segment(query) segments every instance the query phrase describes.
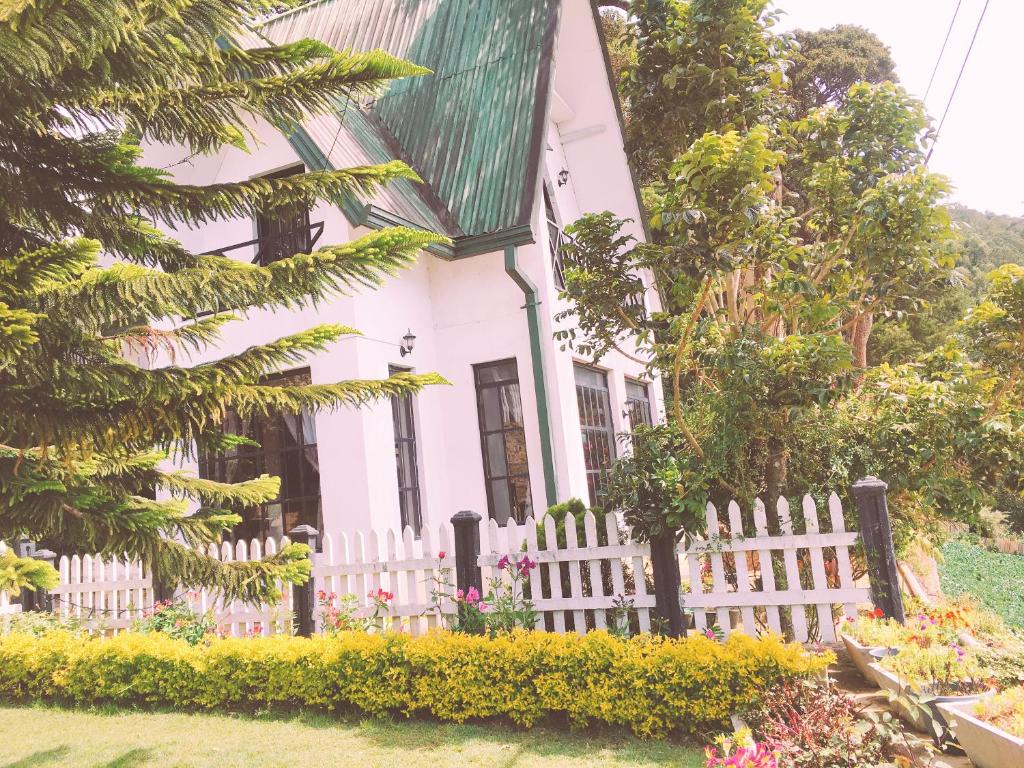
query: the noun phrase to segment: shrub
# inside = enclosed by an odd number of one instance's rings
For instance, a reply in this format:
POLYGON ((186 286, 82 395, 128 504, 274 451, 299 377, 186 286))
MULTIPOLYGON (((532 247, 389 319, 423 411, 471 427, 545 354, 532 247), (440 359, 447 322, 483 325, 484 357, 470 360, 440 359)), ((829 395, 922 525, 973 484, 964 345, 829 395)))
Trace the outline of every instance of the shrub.
POLYGON ((139 633, 162 633, 176 639, 183 640, 192 645, 196 645, 216 632, 216 622, 211 612, 200 614, 194 611, 185 600, 159 602, 139 620, 134 622, 133 629, 139 633))
POLYGON ((829 685, 798 681, 785 683, 767 692, 757 706, 748 711, 745 715, 753 730, 754 736, 777 756, 779 765, 788 768, 871 768, 883 762, 892 740, 892 730, 861 717, 864 707, 858 705, 848 696, 829 685))
POLYGON ((563 720, 578 726, 595 723, 629 727, 638 735, 656 736, 723 726, 732 712, 782 680, 822 673, 833 656, 813 654, 775 638, 755 639, 734 633, 723 645, 699 636, 677 641, 645 636, 623 641, 600 631, 583 636, 531 632, 490 638, 439 632, 416 638, 405 635, 343 632, 334 636, 216 639, 196 647, 163 635, 127 633, 111 638, 82 638, 59 632, 42 636, 12 635, 0 636, 0 701, 44 700, 67 704, 168 707, 178 710, 250 710, 259 708, 423 715, 456 722, 482 718, 506 718, 519 725, 563 720))
POLYGON ((841 632, 848 635, 862 645, 869 647, 895 647, 905 642, 908 632, 906 627, 893 619, 888 619, 872 614, 862 614, 853 621, 846 620, 841 628, 841 632))
POLYGON ((977 717, 1019 738, 1024 738, 1024 687, 1017 687, 1005 691, 987 699, 982 699, 974 705, 974 712, 977 717))

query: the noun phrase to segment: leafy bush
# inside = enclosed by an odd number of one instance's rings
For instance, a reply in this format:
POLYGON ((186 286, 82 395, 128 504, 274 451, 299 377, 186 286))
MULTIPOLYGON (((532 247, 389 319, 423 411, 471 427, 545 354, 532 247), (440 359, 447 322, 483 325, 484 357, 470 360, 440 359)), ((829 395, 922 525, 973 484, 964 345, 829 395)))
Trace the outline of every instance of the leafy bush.
POLYGON ((12 597, 16 597, 23 588, 34 591, 38 589, 47 590, 54 588, 59 584, 59 574, 53 566, 41 560, 29 557, 19 557, 10 550, 0 551, 0 592, 6 592, 12 597))
POLYGON ((979 718, 1019 738, 1024 738, 1024 687, 1016 687, 977 702, 974 707, 974 714, 979 718))
POLYGON ((81 620, 73 616, 63 617, 58 614, 44 611, 29 611, 10 614, 0 619, 0 634, 30 634, 36 636, 40 636, 51 632, 60 631, 83 634, 86 630, 81 620))
POLYGON ((892 733, 889 728, 861 717, 863 707, 856 704, 853 699, 827 684, 799 681, 785 683, 768 691, 757 706, 745 713, 755 738, 777 756, 779 765, 788 768, 871 768, 882 763, 892 741, 892 733))
POLYGON ((851 637, 863 646, 872 647, 896 647, 906 640, 908 632, 906 627, 895 620, 884 618, 880 615, 870 614, 862 614, 853 621, 846 620, 841 627, 841 632, 851 637))
POLYGON ((645 636, 623 641, 600 631, 586 635, 521 632, 495 638, 437 632, 422 637, 352 632, 309 638, 276 636, 251 639, 217 638, 195 647, 159 633, 86 638, 59 632, 42 636, 8 635, 0 637, 0 701, 42 700, 84 705, 157 706, 183 710, 249 710, 260 708, 414 715, 428 714, 440 720, 459 722, 481 718, 506 718, 519 725, 565 721, 577 727, 594 722, 629 727, 638 735, 659 736, 723 726, 740 705, 753 701, 766 689, 787 679, 823 673, 832 654, 813 654, 775 638, 754 639, 735 633, 723 645, 699 636, 677 641, 645 636))
POLYGON ((143 634, 154 633, 162 633, 176 639, 183 640, 193 646, 216 633, 216 623, 211 612, 201 614, 194 612, 189 604, 183 600, 157 602, 151 611, 132 625, 135 631, 143 634))

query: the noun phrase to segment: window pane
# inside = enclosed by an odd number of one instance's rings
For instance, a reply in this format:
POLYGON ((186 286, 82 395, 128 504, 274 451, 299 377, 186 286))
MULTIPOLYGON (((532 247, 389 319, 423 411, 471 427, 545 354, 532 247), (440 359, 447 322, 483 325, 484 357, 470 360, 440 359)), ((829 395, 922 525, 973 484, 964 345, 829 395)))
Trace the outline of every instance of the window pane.
POLYGON ((479 366, 475 368, 477 384, 495 383, 502 381, 517 381, 518 377, 517 372, 517 363, 513 360, 509 360, 496 363, 479 366))
POLYGON ((505 476, 509 473, 505 445, 505 437, 504 433, 499 432, 490 434, 485 437, 485 454, 487 463, 486 468, 488 478, 505 476))
POLYGON ((508 483, 505 479, 491 481, 490 485, 491 493, 491 517, 500 525, 504 525, 508 520, 511 515, 512 509, 508 483))
POLYGON ((532 501, 531 496, 529 479, 526 477, 518 477, 510 479, 509 483, 511 488, 513 508, 514 508, 517 521, 521 522, 525 521, 526 517, 533 515, 532 501))
POLYGON ((508 475, 528 475, 528 463, 525 433, 521 429, 504 433, 504 444, 508 475))
POLYGON ((482 413, 483 425, 485 430, 492 430, 501 429, 504 425, 504 420, 502 412, 501 391, 500 387, 487 387, 479 390, 479 400, 482 413))
POLYGON ((523 418, 520 391, 518 383, 505 385, 500 388, 501 396, 503 426, 506 428, 513 427, 523 428, 523 418))

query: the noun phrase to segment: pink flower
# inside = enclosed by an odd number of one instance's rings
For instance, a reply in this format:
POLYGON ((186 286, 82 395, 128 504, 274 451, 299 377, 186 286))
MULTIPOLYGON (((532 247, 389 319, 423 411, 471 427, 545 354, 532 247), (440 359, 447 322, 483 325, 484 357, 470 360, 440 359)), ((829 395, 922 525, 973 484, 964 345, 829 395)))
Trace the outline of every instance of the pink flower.
POLYGON ((458 589, 455 594, 456 600, 460 601, 464 600, 465 596, 465 594, 463 590, 462 589, 458 589))
POLYGON ((444 560, 446 556, 446 552, 442 550, 438 554, 439 561, 440 560, 444 560))
POLYGON ((475 586, 471 586, 468 590, 466 594, 466 601, 471 604, 475 604, 480 602, 480 594, 475 586))
POLYGON ((509 558, 506 554, 499 559, 497 566, 498 568, 504 570, 509 564, 509 558))

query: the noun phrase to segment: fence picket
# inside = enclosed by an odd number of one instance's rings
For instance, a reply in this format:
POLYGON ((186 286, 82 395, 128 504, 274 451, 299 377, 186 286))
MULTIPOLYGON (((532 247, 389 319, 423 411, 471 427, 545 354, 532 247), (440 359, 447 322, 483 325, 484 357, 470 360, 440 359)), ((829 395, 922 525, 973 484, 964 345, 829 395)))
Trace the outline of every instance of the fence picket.
MULTIPOLYGON (((537 552, 539 548, 537 529, 537 524, 532 516, 527 518, 524 524, 528 551, 537 552)), ((529 580, 531 601, 535 601, 543 597, 542 580, 540 568, 539 567, 532 570, 529 575, 529 580)), ((544 629, 544 621, 543 614, 538 610, 536 618, 535 627, 538 629, 544 629)))
MULTIPOLYGON (((737 588, 738 593, 750 593, 751 587, 746 552, 733 552, 734 558, 737 588)), ((728 506, 728 515, 731 541, 735 541, 743 538, 743 530, 741 513, 738 505, 735 501, 731 501, 728 506)), ((756 625, 753 607, 742 607, 741 611, 744 633, 753 635, 756 631, 756 625)))
MULTIPOLYGON (((601 559, 587 559, 588 572, 590 581, 591 595, 600 598, 604 597, 604 587, 601 566, 601 559)), ((588 509, 584 516, 584 531, 587 549, 593 553, 599 552, 599 541, 597 533, 596 519, 592 511, 588 509)), ((607 629, 606 612, 603 608, 594 609, 594 622, 597 629, 607 629)))
MULTIPOLYGON (((848 546, 838 545, 835 548, 840 589, 853 589, 855 585, 848 546)), ((831 524, 833 533, 845 532, 845 520, 842 505, 838 495, 833 492, 828 499, 831 524)), ((847 602, 843 604, 844 615, 851 620, 855 619, 857 611, 854 603, 847 602)))
MULTIPOLYGON (((799 575, 798 556, 797 549, 785 549, 783 553, 787 586, 787 590, 792 592, 801 590, 802 586, 799 575)), ((804 605, 792 605, 792 619, 794 639, 800 642, 806 642, 808 638, 808 630, 804 605)), ((793 527, 789 504, 785 497, 780 497, 777 504, 777 512, 780 524, 780 529, 783 535, 793 535, 793 527)))
MULTIPOLYGON (((552 601, 560 601, 562 597, 560 566, 559 562, 553 561, 548 564, 549 585, 552 601)), ((557 540, 556 524, 553 516, 546 514, 543 519, 544 524, 546 551, 557 551, 558 547, 557 540)), ((553 613, 553 622, 556 633, 564 633, 566 628, 564 612, 556 609, 553 613)))
MULTIPOLYGON (((814 500, 808 495, 804 495, 802 505, 810 547, 809 552, 812 577, 812 585, 815 590, 825 590, 829 588, 825 566, 822 547, 814 545, 814 540, 820 532, 817 510, 814 500)), ((818 622, 819 639, 823 642, 836 642, 834 622, 831 604, 815 604, 818 622)))
MULTIPOLYGON (((758 560, 762 586, 761 592, 765 597, 769 597, 777 591, 776 586, 772 549, 768 548, 758 549, 758 560)), ((765 507, 761 499, 755 499, 754 516, 756 537, 761 541, 769 541, 769 535, 765 507)), ((774 633, 781 635, 782 631, 779 606, 766 604, 766 617, 769 630, 774 633)))
POLYGON ((723 539, 717 511, 714 505, 709 502, 706 507, 706 515, 708 527, 708 536, 711 543, 710 556, 714 593, 721 596, 722 606, 716 606, 716 621, 726 638, 731 633, 732 629, 728 604, 728 586, 726 580, 722 553, 727 543, 723 539))
MULTIPOLYGON (((568 566, 571 597, 582 599, 584 595, 581 574, 580 561, 574 559, 569 562, 568 566)), ((575 516, 570 512, 565 515, 566 549, 578 549, 577 533, 575 516)), ((586 630, 585 611, 578 609, 573 611, 574 630, 579 634, 584 634, 586 630)))

